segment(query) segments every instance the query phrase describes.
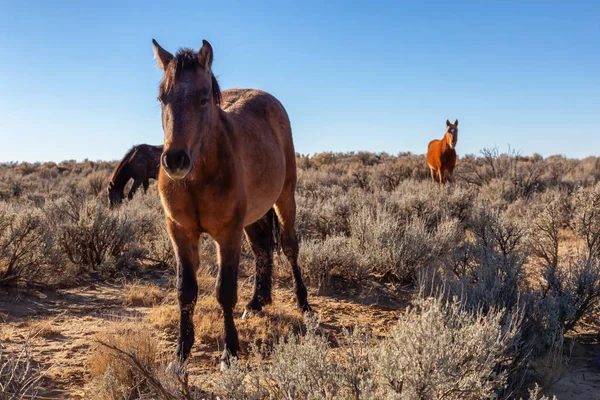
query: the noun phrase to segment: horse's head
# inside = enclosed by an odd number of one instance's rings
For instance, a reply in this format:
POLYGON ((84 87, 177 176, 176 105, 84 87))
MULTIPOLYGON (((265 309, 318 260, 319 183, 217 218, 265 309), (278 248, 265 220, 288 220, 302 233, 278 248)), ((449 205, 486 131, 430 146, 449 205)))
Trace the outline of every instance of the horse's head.
POLYGON ((458 136, 458 119, 457 121, 456 119, 454 123, 451 123, 448 119, 446 122, 446 130, 445 134, 444 139, 449 147, 453 149, 455 148, 457 142, 458 136))
POLYGON ((108 186, 107 189, 109 201, 109 208, 113 208, 118 205, 121 204, 124 198, 124 193, 122 189, 120 190, 114 187, 114 186, 111 181, 108 186))
POLYGON ((158 99, 161 105, 162 113, 162 122, 164 133, 164 150, 161 157, 161 164, 166 173, 173 179, 182 179, 186 177, 199 156, 202 144, 210 134, 213 117, 216 115, 221 96, 218 84, 211 71, 213 52, 211 45, 206 41, 198 52, 188 49, 182 49, 174 56, 153 40, 155 56, 164 73, 159 89, 158 99))

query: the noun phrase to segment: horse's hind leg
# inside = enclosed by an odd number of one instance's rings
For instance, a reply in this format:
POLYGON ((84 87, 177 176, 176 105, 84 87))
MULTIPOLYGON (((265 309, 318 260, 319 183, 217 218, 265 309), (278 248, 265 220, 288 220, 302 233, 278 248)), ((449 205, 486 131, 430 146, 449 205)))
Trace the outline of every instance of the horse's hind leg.
POLYGON ((149 187, 149 179, 145 179, 143 182, 143 185, 144 193, 146 193, 149 187))
POLYGON ((184 362, 187 358, 194 342, 194 331, 193 316, 198 293, 198 288, 196 274, 199 264, 198 244, 199 236, 199 232, 195 231, 188 231, 170 219, 167 219, 167 229, 172 242, 177 261, 177 289, 180 312, 180 326, 178 342, 176 353, 177 357, 180 362, 184 362))
POLYGON ((285 190, 277 201, 275 207, 281 227, 282 245, 284 254, 292 266, 292 270, 295 282, 295 291, 298 307, 303 311, 312 311, 307 299, 307 291, 302 279, 301 272, 297 261, 299 248, 294 226, 296 215, 296 205, 294 195, 294 190, 293 186, 290 190, 285 190))
POLYGON ((252 299, 246 306, 246 311, 260 311, 264 305, 270 304, 272 300, 271 296, 272 280, 274 242, 273 235, 273 220, 275 216, 272 208, 263 218, 245 228, 246 236, 250 244, 255 257, 255 276, 254 291, 252 299))

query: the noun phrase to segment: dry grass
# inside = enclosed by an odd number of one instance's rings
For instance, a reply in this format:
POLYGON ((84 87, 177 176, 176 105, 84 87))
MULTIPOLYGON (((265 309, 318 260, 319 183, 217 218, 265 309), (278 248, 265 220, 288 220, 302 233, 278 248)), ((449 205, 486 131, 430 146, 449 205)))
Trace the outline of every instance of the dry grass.
POLYGON ((29 326, 30 328, 30 337, 40 337, 48 339, 49 338, 60 336, 61 332, 59 328, 55 325, 53 325, 53 320, 47 319, 32 321, 29 326))
MULTIPOLYGON (((236 324, 240 338, 241 349, 246 349, 249 344, 254 342, 263 343, 273 343, 280 337, 301 331, 303 326, 303 319, 301 314, 292 308, 291 310, 283 304, 274 301, 272 305, 267 306, 263 311, 243 320, 236 320, 236 324)), ((221 346, 224 335, 221 308, 214 296, 201 296, 198 300, 194 317, 196 345, 221 346)), ((149 324, 171 336, 176 335, 179 322, 179 309, 177 305, 165 304, 154 306, 146 318, 149 324)), ((243 312, 243 304, 239 304, 236 308, 236 313, 239 317, 243 312)))
POLYGON ((104 333, 100 334, 95 338, 97 342, 87 361, 87 368, 92 378, 91 383, 87 391, 90 398, 101 399, 134 398, 140 398, 148 389, 148 384, 142 376, 124 359, 112 347, 117 348, 134 355, 146 368, 153 368, 163 361, 161 346, 157 339, 153 336, 150 329, 139 323, 118 323, 104 333))
POLYGON ((167 304, 153 306, 146 318, 150 325, 157 329, 165 332, 171 335, 176 333, 179 320, 179 309, 177 305, 167 304))
POLYGON ((164 289, 156 285, 150 284, 144 284, 139 281, 136 281, 124 284, 124 304, 136 307, 149 307, 160 303, 165 298, 166 294, 164 289))

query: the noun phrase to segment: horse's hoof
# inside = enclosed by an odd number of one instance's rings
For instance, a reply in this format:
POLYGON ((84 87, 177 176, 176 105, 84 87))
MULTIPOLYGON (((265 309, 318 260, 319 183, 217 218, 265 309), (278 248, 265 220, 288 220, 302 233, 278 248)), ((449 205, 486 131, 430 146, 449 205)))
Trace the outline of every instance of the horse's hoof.
POLYGON ((244 311, 241 318, 243 320, 247 318, 250 313, 249 313, 248 309, 244 309, 244 311))
POLYGON ((312 313, 313 311, 311 306, 310 306, 307 302, 302 305, 299 305, 298 307, 301 312, 306 314, 307 313, 312 315, 312 313))

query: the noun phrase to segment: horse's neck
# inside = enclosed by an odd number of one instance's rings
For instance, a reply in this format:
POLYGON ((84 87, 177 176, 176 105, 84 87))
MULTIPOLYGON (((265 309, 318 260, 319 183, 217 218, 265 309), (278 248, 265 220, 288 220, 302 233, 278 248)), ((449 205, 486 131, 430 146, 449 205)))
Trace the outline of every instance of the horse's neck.
POLYGON ((199 146, 200 150, 198 168, 202 169, 201 174, 206 177, 222 172, 222 168, 227 168, 228 161, 232 159, 235 155, 233 146, 234 125, 227 113, 219 108, 211 124, 210 132, 200 134, 204 140, 200 142, 199 146))
POLYGON ((117 173, 112 177, 111 181, 113 189, 122 190, 126 187, 125 186, 131 177, 131 174, 129 166, 130 160, 129 160, 119 165, 117 173))
POLYGON ((443 154, 448 152, 453 149, 448 145, 446 138, 446 136, 445 136, 440 140, 439 145, 439 146, 441 154, 443 154))

